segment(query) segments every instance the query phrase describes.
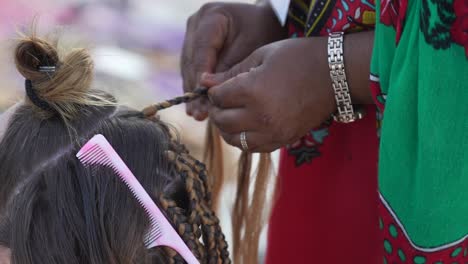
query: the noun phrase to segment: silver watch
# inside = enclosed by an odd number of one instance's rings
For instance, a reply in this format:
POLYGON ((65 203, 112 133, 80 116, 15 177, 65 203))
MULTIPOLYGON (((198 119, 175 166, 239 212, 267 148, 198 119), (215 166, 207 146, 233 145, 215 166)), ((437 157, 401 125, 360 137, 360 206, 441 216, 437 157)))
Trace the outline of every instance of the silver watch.
POLYGON ((337 103, 337 113, 333 115, 335 121, 345 123, 350 123, 363 118, 363 113, 359 111, 355 112, 352 104, 351 97, 346 77, 343 52, 343 32, 334 32, 329 34, 328 45, 328 59, 330 71, 330 75, 332 82, 332 86, 334 90, 336 103, 337 103))

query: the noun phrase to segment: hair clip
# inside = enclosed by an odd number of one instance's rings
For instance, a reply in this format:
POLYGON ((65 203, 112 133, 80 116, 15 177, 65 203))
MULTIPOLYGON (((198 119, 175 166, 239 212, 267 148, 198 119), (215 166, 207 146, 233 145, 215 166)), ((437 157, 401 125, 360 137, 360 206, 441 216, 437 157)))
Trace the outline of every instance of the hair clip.
POLYGON ((56 66, 39 66, 38 71, 42 73, 54 73, 56 70, 56 66))

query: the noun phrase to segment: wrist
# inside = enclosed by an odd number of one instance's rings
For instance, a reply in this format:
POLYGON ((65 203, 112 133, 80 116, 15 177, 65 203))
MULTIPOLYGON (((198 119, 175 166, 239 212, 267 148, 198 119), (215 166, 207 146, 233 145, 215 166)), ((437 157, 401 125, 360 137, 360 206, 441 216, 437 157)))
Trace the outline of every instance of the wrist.
MULTIPOLYGON (((343 50, 344 64, 347 80, 352 102, 356 105, 368 104, 372 104, 373 101, 369 86, 370 63, 371 59, 373 44, 373 30, 367 32, 363 32, 344 35, 343 50)), ((320 78, 313 79, 311 85, 315 86, 319 85, 328 89, 334 97, 328 61, 328 36, 307 38, 308 53, 303 54, 310 54, 309 60, 313 63, 310 69, 318 73, 313 75, 320 78)))
POLYGON ((323 106, 326 110, 329 116, 336 112, 337 108, 337 104, 335 98, 335 92, 334 92, 330 76, 330 71, 328 61, 328 54, 327 50, 328 46, 328 36, 321 36, 307 39, 309 43, 308 51, 313 53, 310 59, 311 65, 310 70, 314 72, 313 76, 314 78, 310 80, 309 86, 315 89, 320 88, 320 90, 323 94, 324 101, 323 106))
POLYGON ((369 79, 370 71, 370 64, 373 46, 373 38, 374 34, 372 30, 367 32, 363 32, 344 35, 344 46, 345 68, 352 100, 355 105, 372 104, 373 100, 370 90, 370 83, 369 79))
POLYGON ((304 112, 312 113, 320 111, 320 113, 311 114, 308 123, 316 125, 322 123, 327 120, 336 112, 337 106, 333 89, 331 84, 330 73, 328 63, 328 56, 327 52, 328 42, 328 37, 315 37, 311 38, 290 39, 293 41, 297 41, 300 46, 299 52, 297 52, 294 59, 298 64, 303 63, 298 69, 304 72, 302 76, 301 82, 305 85, 308 108, 304 112), (322 120, 317 120, 316 117, 322 117, 322 120))
POLYGON ((349 123, 354 122, 363 118, 363 113, 358 110, 353 104, 347 78, 344 56, 344 32, 334 32, 329 34, 328 39, 328 46, 327 50, 328 54, 328 59, 331 81, 337 106, 337 110, 333 117, 335 121, 343 123, 349 123))
MULTIPOLYGON (((373 41, 373 31, 349 34, 344 34, 343 47, 344 69, 351 98, 351 102, 355 105, 372 104, 373 101, 369 86, 370 61, 372 53, 373 41)), ((329 103, 335 108, 331 110, 333 114, 337 109, 334 91, 330 74, 330 69, 328 61, 328 36, 308 38, 309 46, 309 53, 312 53, 310 59, 314 64, 309 68, 317 73, 313 75, 319 77, 311 81, 311 85, 315 86, 319 85, 329 92, 327 99, 333 101, 329 103)))

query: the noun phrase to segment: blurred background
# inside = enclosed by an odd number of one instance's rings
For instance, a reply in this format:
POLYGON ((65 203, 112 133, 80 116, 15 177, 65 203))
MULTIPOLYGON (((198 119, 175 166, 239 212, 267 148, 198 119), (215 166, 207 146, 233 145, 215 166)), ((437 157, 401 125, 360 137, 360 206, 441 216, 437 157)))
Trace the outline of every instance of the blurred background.
MULTIPOLYGON (((107 90, 118 97, 120 101, 133 107, 137 108, 182 94, 182 83, 179 71, 179 57, 183 43, 186 20, 204 4, 207 0, 179 0, 175 1, 159 0, 42 0, 38 1, 24 0, 0 0, 0 72, 2 82, 0 89, 0 111, 3 111, 23 96, 24 90, 22 77, 18 74, 14 66, 12 55, 18 32, 28 32, 34 19, 38 21, 37 25, 40 35, 50 35, 58 37, 62 48, 86 47, 92 50, 96 65, 96 87, 107 90)), ((199 155, 205 125, 194 121, 186 117, 182 106, 163 113, 181 132, 187 144, 193 145, 191 150, 199 155), (183 131, 191 131, 187 135, 183 131)))
MULTIPOLYGON (((12 55, 18 32, 28 32, 34 19, 38 20, 37 27, 40 35, 59 36, 60 46, 64 48, 87 47, 92 51, 96 66, 96 80, 94 86, 111 92, 123 103, 138 109, 150 104, 182 94, 182 83, 179 71, 179 59, 184 37, 186 20, 204 4, 206 0, 49 0, 0 0, 0 113, 24 97, 24 80, 15 68, 12 55)), ((196 157, 202 157, 206 124, 194 120, 186 116, 184 105, 161 112, 162 118, 175 127, 180 133, 182 140, 196 157)), ((224 190, 220 213, 221 221, 227 237, 230 238, 230 212, 234 196, 234 187, 232 183, 224 190)), ((226 148, 225 159, 225 167, 232 177, 237 167, 237 150, 226 148)), ((237 2, 252 2, 255 0, 237 0, 237 2)), ((262 240, 263 249, 265 246, 265 235, 262 240)))

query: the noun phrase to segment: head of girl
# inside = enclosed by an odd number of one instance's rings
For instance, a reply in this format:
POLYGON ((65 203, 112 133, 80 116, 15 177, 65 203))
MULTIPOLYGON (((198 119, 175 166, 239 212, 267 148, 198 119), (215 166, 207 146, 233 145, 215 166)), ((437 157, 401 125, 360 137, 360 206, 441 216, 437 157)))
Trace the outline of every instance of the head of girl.
POLYGON ((59 54, 55 44, 33 35, 20 40, 15 50, 15 60, 17 68, 27 81, 27 95, 11 116, 0 144, 0 262, 25 264, 52 263, 185 263, 173 250, 161 247, 146 249, 143 238, 149 229, 148 217, 126 186, 121 182, 112 170, 101 167, 84 167, 75 156, 79 149, 94 135, 101 134, 106 137, 166 216, 201 263, 229 263, 227 246, 217 218, 211 209, 211 194, 204 166, 189 155, 166 125, 154 118, 147 118, 140 112, 119 106, 110 95, 91 89, 93 76, 93 61, 85 49, 72 50, 66 54, 59 54), (41 67, 49 70, 42 72, 41 67))

